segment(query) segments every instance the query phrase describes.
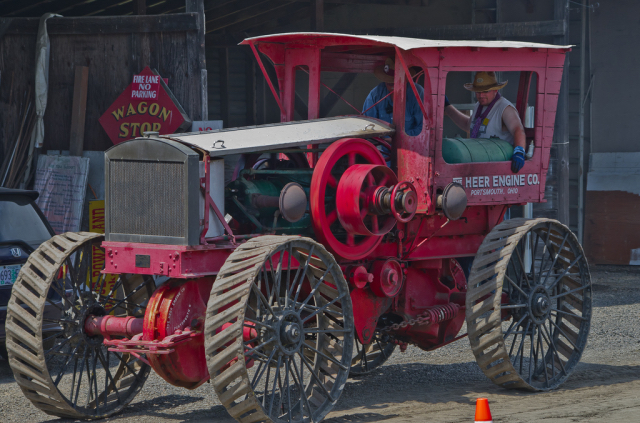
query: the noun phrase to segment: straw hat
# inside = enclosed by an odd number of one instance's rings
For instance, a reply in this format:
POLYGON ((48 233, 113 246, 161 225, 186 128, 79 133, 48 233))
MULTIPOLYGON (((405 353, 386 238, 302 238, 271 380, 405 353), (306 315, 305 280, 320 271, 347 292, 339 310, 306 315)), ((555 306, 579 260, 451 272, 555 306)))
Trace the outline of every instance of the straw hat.
POLYGON ((476 92, 483 92, 495 90, 498 90, 502 88, 507 85, 508 81, 501 82, 497 82, 495 72, 491 71, 481 71, 476 73, 473 83, 468 83, 464 84, 464 88, 471 91, 476 92))

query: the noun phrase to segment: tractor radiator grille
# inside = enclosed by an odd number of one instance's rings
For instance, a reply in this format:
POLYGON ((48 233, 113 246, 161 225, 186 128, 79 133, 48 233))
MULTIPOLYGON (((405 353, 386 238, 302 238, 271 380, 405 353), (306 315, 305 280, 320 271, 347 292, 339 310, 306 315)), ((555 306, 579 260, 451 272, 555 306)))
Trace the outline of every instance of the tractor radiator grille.
POLYGON ((112 160, 109 169, 109 215, 110 232, 124 234, 179 237, 184 237, 186 230, 185 213, 186 195, 184 188, 184 175, 185 167, 183 163, 160 161, 156 162, 129 160, 112 160))

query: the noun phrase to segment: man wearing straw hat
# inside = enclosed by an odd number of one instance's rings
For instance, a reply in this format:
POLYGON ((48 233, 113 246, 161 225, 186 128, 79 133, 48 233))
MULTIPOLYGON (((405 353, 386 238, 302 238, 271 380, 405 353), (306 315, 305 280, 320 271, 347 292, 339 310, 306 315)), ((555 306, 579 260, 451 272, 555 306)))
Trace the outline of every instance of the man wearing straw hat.
MULTIPOLYGON (((371 90, 364 103, 363 110, 364 115, 376 118, 384 121, 388 123, 392 123, 393 111, 393 95, 388 95, 394 90, 395 63, 393 59, 388 57, 383 66, 379 66, 374 69, 374 75, 382 82, 371 90)), ((412 89, 408 88, 406 96, 405 119, 405 131, 408 135, 413 136, 420 134, 422 130, 423 119, 422 112, 414 94, 412 89)), ((424 98, 424 88, 416 83, 416 88, 421 98, 424 98)))
POLYGON ((464 114, 451 105, 445 95, 445 115, 451 118, 460 129, 470 132, 470 138, 484 138, 497 137, 508 142, 514 146, 511 169, 513 173, 518 173, 525 163, 525 148, 526 138, 524 128, 516 110, 512 103, 500 95, 499 90, 507 85, 508 81, 502 82, 497 82, 495 72, 480 71, 476 73, 473 83, 464 84, 465 89, 475 92, 477 102, 470 117, 464 114))

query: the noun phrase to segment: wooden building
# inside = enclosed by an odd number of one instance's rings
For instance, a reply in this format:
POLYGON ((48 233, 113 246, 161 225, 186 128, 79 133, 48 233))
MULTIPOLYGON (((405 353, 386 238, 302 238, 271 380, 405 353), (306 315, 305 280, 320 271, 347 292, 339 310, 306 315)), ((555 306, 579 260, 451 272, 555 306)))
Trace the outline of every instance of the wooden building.
MULTIPOLYGON (((632 43, 639 30, 632 17, 640 11, 640 4, 631 0, 595 3, 588 0, 348 0, 165 0, 157 2, 142 0, 92 2, 63 0, 0 0, 0 135, 4 142, 0 154, 8 154, 6 140, 16 136, 19 112, 11 93, 24 93, 33 75, 33 48, 38 17, 50 11, 65 16, 49 20, 52 50, 50 101, 45 118, 48 134, 44 149, 68 150, 75 66, 90 66, 83 149, 101 151, 112 145, 96 120, 122 90, 127 80, 146 65, 157 68, 193 120, 220 119, 228 127, 277 122, 278 109, 249 49, 237 45, 243 38, 270 33, 315 31, 448 39, 504 39, 575 45, 568 58, 557 116, 554 147, 547 185, 547 202, 534 205, 534 216, 550 216, 565 222, 588 244, 595 237, 600 246, 613 242, 598 218, 590 218, 586 183, 590 153, 640 152, 640 143, 629 137, 627 129, 634 116, 637 85, 633 76, 637 67, 632 43), (627 35, 623 38, 617 30, 624 27, 627 35)), ((323 82, 358 108, 376 80, 362 76, 328 76, 323 82)), ((355 112, 327 89, 323 90, 322 110, 327 116, 355 112)), ((453 103, 468 103, 473 101, 463 89, 451 94, 453 103)), ((296 107, 303 116, 304 95, 299 96, 296 107)), ((620 234, 640 240, 640 234, 620 234)), ((589 258, 598 263, 598 253, 589 258)))

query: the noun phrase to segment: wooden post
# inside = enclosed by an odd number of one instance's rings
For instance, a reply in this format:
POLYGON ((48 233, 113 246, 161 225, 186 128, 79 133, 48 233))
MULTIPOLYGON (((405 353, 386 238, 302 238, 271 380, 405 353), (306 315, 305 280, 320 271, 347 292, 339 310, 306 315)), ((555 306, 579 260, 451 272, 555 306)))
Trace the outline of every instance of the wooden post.
MULTIPOLYGON (((567 54, 565 61, 561 89, 559 94, 556 117, 554 136, 554 145, 556 149, 557 201, 558 215, 558 220, 566 225, 570 225, 569 200, 570 196, 569 173, 569 129, 568 86, 569 58, 567 54)), ((565 31, 564 35, 554 37, 554 44, 567 45, 569 42, 569 24, 568 20, 569 4, 569 0, 555 0, 554 11, 554 19, 565 21, 565 31)))
POLYGON ((223 122, 223 127, 229 127, 230 123, 229 122, 230 117, 229 108, 229 67, 228 48, 221 48, 219 51, 219 63, 220 81, 221 115, 223 122))
POLYGON ((186 13, 198 13, 198 33, 195 38, 195 42, 197 45, 197 59, 200 70, 200 79, 199 83, 200 87, 200 109, 192 112, 199 113, 199 120, 208 120, 208 91, 205 46, 205 23, 204 0, 186 0, 186 13))
POLYGON ((247 61, 245 70, 246 74, 246 125, 253 125, 257 124, 257 114, 256 91, 256 69, 254 55, 249 51, 247 51, 246 58, 247 61))
POLYGON ((87 98, 88 76, 88 72, 89 68, 85 66, 76 66, 75 71, 74 88, 71 119, 70 142, 70 155, 75 156, 82 156, 83 152, 85 120, 87 98))
POLYGON ((312 0, 311 5, 311 20, 312 18, 311 25, 312 31, 320 32, 324 32, 324 0, 312 0))
POLYGON ((133 0, 133 14, 136 15, 146 15, 146 0, 133 0))

